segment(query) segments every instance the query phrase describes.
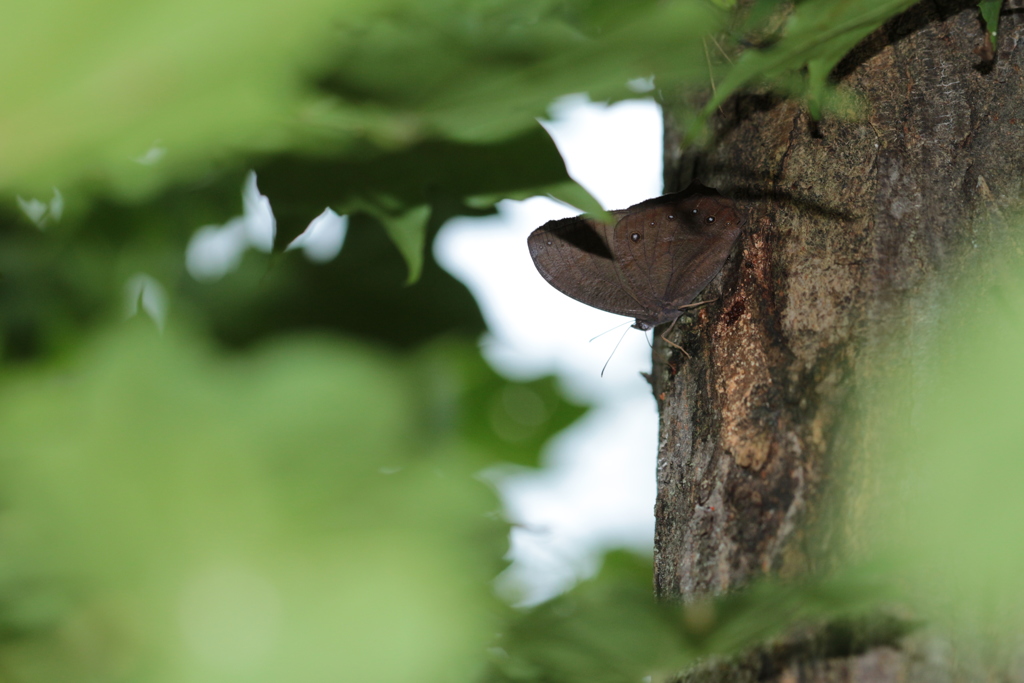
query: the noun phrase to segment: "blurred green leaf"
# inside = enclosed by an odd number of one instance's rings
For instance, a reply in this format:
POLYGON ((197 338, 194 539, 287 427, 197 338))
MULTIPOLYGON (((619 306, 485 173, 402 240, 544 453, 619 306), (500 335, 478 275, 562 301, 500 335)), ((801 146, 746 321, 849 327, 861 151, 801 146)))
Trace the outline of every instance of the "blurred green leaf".
POLYGON ((678 633, 679 610, 656 604, 652 594, 650 561, 623 552, 606 555, 601 573, 595 578, 580 584, 569 593, 521 613, 513 620, 492 650, 492 668, 484 680, 492 683, 518 681, 617 683, 624 681, 637 681, 656 670, 667 661, 687 662, 693 655, 680 640, 678 633))
MULTIPOLYGON (((95 326, 123 316, 125 286, 136 274, 145 273, 162 283, 168 293, 171 310, 184 310, 202 321, 220 341, 235 347, 288 331, 334 331, 398 348, 410 348, 441 334, 459 334, 474 338, 485 329, 478 307, 465 287, 440 268, 427 252, 421 280, 416 287, 405 287, 406 266, 382 230, 366 215, 353 216, 344 249, 336 259, 326 264, 310 263, 299 251, 269 256, 249 250, 236 271, 215 282, 195 282, 185 270, 184 249, 193 230, 205 224, 220 223, 241 211, 241 174, 231 174, 201 187, 172 187, 141 205, 125 205, 103 200, 90 203, 85 214, 79 208, 42 232, 28 221, 0 211, 0 356, 7 360, 39 357, 62 351, 80 342, 82 334, 95 326)), ((288 198, 299 200, 290 207, 296 214, 320 203, 319 185, 306 192, 283 195, 270 191, 275 211, 287 216, 288 198)), ((453 211, 484 212, 462 208, 451 199, 440 198, 426 237, 432 239, 442 220, 453 211)))
POLYGON ((111 0, 90 3, 88 11, 70 0, 19 3, 8 16, 0 116, 0 128, 8 132, 0 149, 5 161, 0 188, 39 195, 54 187, 110 188, 125 197, 143 197, 170 180, 202 175, 232 157, 289 151, 356 156, 368 148, 397 149, 430 139, 485 142, 507 139, 531 128, 555 98, 571 92, 589 91, 597 99, 634 97, 626 81, 655 74, 666 81, 707 78, 699 58, 700 35, 719 26, 722 16, 703 0, 615 3, 604 0, 495 0, 449 0, 427 3, 399 0, 381 2, 306 0, 285 10, 273 2, 175 0, 168 5, 128 8, 111 0))
POLYGON ((246 253, 238 270, 215 282, 195 282, 184 270, 184 248, 190 236, 201 225, 220 224, 240 213, 244 169, 220 173, 201 184, 168 187, 139 206, 105 199, 84 203, 70 197, 63 219, 41 231, 26 218, 0 212, 0 328, 4 356, 21 358, 49 352, 74 341, 74 334, 98 322, 120 316, 124 283, 139 272, 150 274, 168 288, 172 308, 183 307, 203 318, 221 340, 237 346, 283 330, 333 330, 407 348, 439 334, 456 333, 476 337, 485 325, 467 290, 439 267, 421 248, 414 255, 423 259, 422 278, 416 287, 403 287, 409 273, 394 248, 375 234, 382 230, 363 208, 365 197, 387 197, 381 201, 392 213, 427 204, 432 208, 422 238, 427 243, 446 220, 456 214, 484 215, 503 197, 531 196, 549 187, 570 184, 561 158, 546 131, 536 124, 524 134, 502 142, 484 145, 431 141, 389 154, 374 153, 355 160, 278 155, 257 165, 259 189, 270 199, 278 224, 279 252, 329 205, 342 213, 352 211, 348 240, 338 259, 326 264, 310 264, 298 251, 268 257, 252 250, 246 253), (489 193, 483 202, 470 206, 468 198, 489 193))
MULTIPOLYGON (((240 212, 244 168, 212 175, 201 183, 168 187, 141 205, 101 199, 89 203, 70 196, 63 218, 41 231, 26 218, 0 212, 0 326, 4 358, 23 358, 50 352, 74 341, 77 332, 119 315, 124 282, 141 271, 165 284, 173 307, 184 307, 205 320, 220 340, 238 346, 270 334, 292 330, 333 330, 407 349, 439 334, 456 333, 476 337, 485 327, 470 293, 425 254, 421 280, 415 288, 402 286, 408 275, 394 248, 379 236, 380 227, 364 212, 351 217, 348 240, 338 259, 326 264, 311 264, 297 251, 268 258, 259 252, 247 251, 238 270, 215 282, 195 282, 184 270, 184 247, 199 226, 223 223, 240 212)), ((386 196, 393 212, 429 203, 432 209, 423 240, 428 242, 447 219, 456 214, 485 215, 502 196, 533 196, 534 189, 569 182, 561 157, 545 130, 536 124, 524 134, 506 141, 484 145, 431 141, 392 153, 375 152, 357 160, 277 155, 257 165, 259 189, 269 197, 278 223, 279 252, 329 205, 342 212, 359 207, 362 197, 386 196), (491 193, 488 203, 471 208, 463 199, 479 193, 491 193)))
POLYGON ((374 206, 362 204, 360 208, 371 215, 384 226, 385 230, 402 255, 408 268, 407 285, 419 280, 423 267, 425 236, 427 222, 430 217, 430 207, 426 205, 417 206, 397 214, 393 214, 374 206))
MULTIPOLYGON (((428 3, 409 2, 403 11, 358 18, 344 25, 338 69, 322 82, 345 103, 373 103, 378 116, 389 110, 406 122, 406 136, 439 136, 461 141, 489 141, 504 138, 526 129, 560 95, 583 91, 591 93, 593 99, 621 99, 632 95, 626 81, 655 74, 669 83, 680 79, 706 79, 706 68, 701 58, 700 36, 720 25, 723 16, 703 0, 644 1, 625 3, 602 0, 552 0, 477 2, 473 0, 445 0, 428 3)), ((397 132, 391 144, 401 141, 397 132)))
POLYGON ((493 493, 472 477, 471 461, 457 438, 424 451, 408 380, 391 357, 353 345, 315 340, 284 341, 235 359, 214 356, 192 339, 173 334, 162 336, 135 327, 94 341, 79 358, 56 370, 25 369, 6 378, 0 390, 0 431, 5 435, 0 464, 0 663, 9 681, 151 680, 156 681, 290 680, 431 681, 466 680, 496 624, 489 582, 503 550, 506 527, 486 518, 498 505, 493 493))
POLYGON ((303 82, 323 67, 331 45, 332 21, 380 10, 381 3, 358 0, 304 0, 284 6, 272 0, 203 2, 198 0, 129 4, 115 0, 97 0, 84 4, 70 0, 19 0, 8 5, 0 42, 0 155, 5 160, 0 176, 0 188, 39 192, 71 184, 110 185, 134 197, 184 173, 193 174, 225 154, 286 148, 295 142, 296 131, 292 129, 316 99, 303 82))
POLYGON ((986 26, 986 30, 989 36, 993 52, 998 48, 998 38, 999 16, 1003 4, 1003 0, 979 0, 979 9, 986 26))
POLYGON ((915 354, 920 366, 912 378, 894 371, 892 383, 886 386, 893 422, 886 437, 885 468, 878 477, 880 495, 873 501, 871 529, 878 553, 890 559, 906 600, 927 616, 959 636, 978 636, 1010 649, 1024 625, 1024 594, 1018 578, 1024 570, 1024 455, 1024 422, 1019 417, 1024 400, 1024 360, 1019 351, 1024 328, 1024 286, 1019 259, 1009 250, 984 260, 984 273, 968 284, 948 306, 937 342, 915 354), (905 408, 913 405, 912 417, 905 408))
MULTIPOLYGON (((442 269, 428 252, 420 281, 413 287, 404 286, 409 272, 393 245, 373 220, 359 213, 351 218, 344 248, 335 260, 325 264, 311 264, 299 253, 291 252, 269 258, 257 253, 248 253, 238 271, 214 283, 198 283, 185 276, 179 284, 180 305, 200 315, 218 339, 235 348, 288 332, 325 331, 360 337, 384 348, 412 349, 440 335, 459 335, 474 339, 486 329, 478 307, 467 288, 442 269)), ((437 231, 432 225, 430 235, 437 231)))
POLYGON ((539 124, 512 138, 487 144, 472 144, 447 141, 429 141, 392 153, 368 154, 366 158, 346 159, 326 159, 303 157, 274 158, 259 167, 260 186, 270 199, 279 218, 280 235, 279 244, 288 242, 328 205, 341 214, 365 213, 385 227, 407 263, 410 282, 417 279, 423 263, 425 239, 453 215, 490 213, 495 203, 505 198, 525 198, 553 190, 571 198, 583 208, 600 210, 599 204, 581 187, 569 179, 555 144, 539 124))
MULTIPOLYGON (((607 554, 600 574, 564 595, 516 614, 491 651, 491 669, 483 680, 493 683, 529 682, 560 683, 618 683, 622 681, 639 681, 650 675, 656 680, 685 668, 710 655, 732 656, 799 628, 827 629, 830 622, 839 624, 872 613, 891 593, 877 575, 863 569, 827 579, 808 579, 803 582, 787 584, 764 580, 733 594, 683 606, 656 602, 652 594, 650 561, 624 552, 607 554)), ((906 626, 896 623, 879 630, 886 639, 906 631, 906 626)))
POLYGON ((557 200, 564 202, 581 210, 597 220, 612 224, 616 221, 593 197, 581 186, 574 182, 568 182, 545 188, 547 194, 557 200))
POLYGON ((819 117, 829 75, 842 58, 859 42, 889 19, 912 6, 917 0, 806 0, 793 6, 780 39, 764 49, 749 49, 733 64, 705 107, 701 116, 689 129, 688 139, 695 137, 711 114, 738 90, 757 80, 766 80, 783 85, 792 80, 792 75, 807 67, 805 90, 813 116, 819 117))
MULTIPOLYGON (((367 159, 415 146, 422 157, 426 141, 441 139, 485 145, 529 137, 552 100, 569 92, 589 91, 598 99, 633 97, 626 81, 655 74, 666 81, 706 78, 696 39, 723 19, 704 0, 622 3, 594 0, 475 1, 455 0, 425 4, 402 0, 373 3, 348 0, 342 9, 321 0, 310 0, 284 13, 264 2, 242 6, 230 0, 200 6, 192 0, 177 0, 159 10, 140 8, 127 12, 108 0, 93 5, 87 18, 69 0, 23 3, 10 25, 19 27, 5 46, 12 56, 5 82, 7 110, 0 106, 0 127, 9 131, 0 188, 37 197, 59 185, 79 206, 96 190, 133 200, 150 197, 169 182, 199 176, 207 184, 246 157, 289 152, 365 166, 367 159)), ((364 180, 323 193, 316 211, 304 217, 290 214, 282 236, 295 235, 327 205, 367 211, 384 227, 407 262, 409 283, 417 279, 423 263, 423 248, 441 203, 444 216, 470 208, 463 198, 549 193, 599 217, 606 215, 596 201, 567 178, 559 162, 559 176, 540 179, 553 166, 545 154, 535 161, 541 172, 525 171, 521 161, 506 169, 502 161, 475 179, 469 167, 462 176, 476 181, 462 196, 442 184, 455 174, 436 165, 412 194, 391 191, 409 180, 394 176, 375 185, 364 180)), ((468 161, 450 157, 449 169, 468 161)))
POLYGON ((428 412, 422 420, 428 432, 440 436, 456 433, 475 446, 477 452, 489 458, 481 466, 501 461, 536 467, 543 447, 550 438, 583 415, 585 408, 568 402, 561 394, 555 378, 547 377, 528 382, 513 382, 496 373, 483 358, 474 342, 454 339, 440 339, 419 350, 411 359, 411 371, 417 379, 414 383, 428 412))
POLYGON ((547 186, 540 186, 516 192, 506 192, 498 194, 487 194, 471 196, 465 198, 466 205, 473 208, 488 209, 502 199, 516 199, 520 200, 539 195, 545 195, 579 210, 599 220, 606 222, 614 222, 614 218, 601 207, 600 203, 587 192, 581 185, 571 180, 567 180, 547 186))

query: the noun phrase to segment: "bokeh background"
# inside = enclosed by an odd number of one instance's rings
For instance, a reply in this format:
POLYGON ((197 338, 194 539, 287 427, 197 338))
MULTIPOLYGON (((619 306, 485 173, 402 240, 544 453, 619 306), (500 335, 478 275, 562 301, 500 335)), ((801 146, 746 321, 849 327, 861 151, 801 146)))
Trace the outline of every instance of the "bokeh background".
MULTIPOLYGON (((657 415, 640 371, 649 368, 649 338, 548 288, 533 269, 524 244, 528 232, 550 218, 624 207, 660 193, 661 123, 655 101, 676 97, 695 103, 680 126, 700 140, 703 120, 731 93, 753 83, 805 99, 814 111, 829 115, 831 67, 865 34, 913 3, 903 0, 758 1, 738 12, 729 0, 490 0, 120 1, 18 0, 7 5, 0 39, 0 678, 11 681, 626 681, 679 669, 709 654, 730 654, 799 623, 859 613, 895 599, 954 632, 964 623, 988 645, 1019 631, 1021 547, 1019 346, 1024 290, 1012 267, 964 317, 964 335, 936 341, 936 365, 913 432, 889 435, 894 474, 879 486, 878 519, 863 557, 833 574, 786 585, 767 581, 744 592, 686 608, 654 603, 649 570, 657 415)), ((921 385, 893 378, 896 402, 921 385)))

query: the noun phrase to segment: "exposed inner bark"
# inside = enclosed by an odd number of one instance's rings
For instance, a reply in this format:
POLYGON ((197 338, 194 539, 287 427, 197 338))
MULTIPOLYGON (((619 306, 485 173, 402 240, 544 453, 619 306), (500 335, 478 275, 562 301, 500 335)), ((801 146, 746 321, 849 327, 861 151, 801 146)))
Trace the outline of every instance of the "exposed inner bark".
MULTIPOLYGON (((972 267, 975 255, 1007 238, 998 222, 977 220, 1015 204, 1021 193, 1024 143, 1024 17, 1022 0, 1012 0, 1004 9, 995 61, 984 62, 984 29, 974 0, 922 3, 870 36, 836 71, 840 88, 855 102, 844 117, 832 111, 816 126, 800 104, 767 95, 737 96, 720 115, 718 145, 696 170, 701 180, 749 203, 750 217, 739 247, 715 283, 723 298, 691 315, 694 324, 673 331, 691 357, 656 343, 654 386, 661 410, 655 569, 657 594, 668 599, 689 598, 731 590, 764 573, 798 575, 821 568, 853 543, 865 500, 837 485, 845 474, 871 469, 873 426, 880 417, 861 387, 868 378, 886 375, 893 363, 914 365, 926 330, 942 326, 939 304, 948 287, 972 267)), ((677 148, 680 135, 666 106, 666 191, 685 180, 677 148)), ((851 675, 834 680, 888 680, 851 675)))

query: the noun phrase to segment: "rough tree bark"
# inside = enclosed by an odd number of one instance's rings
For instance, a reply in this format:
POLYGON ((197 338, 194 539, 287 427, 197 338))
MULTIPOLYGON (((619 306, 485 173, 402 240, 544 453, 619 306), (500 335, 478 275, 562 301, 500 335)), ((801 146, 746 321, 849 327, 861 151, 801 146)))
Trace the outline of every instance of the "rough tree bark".
MULTIPOLYGON (((690 359, 659 343, 655 348, 655 391, 661 410, 655 569, 656 592, 663 598, 683 600, 732 590, 767 572, 790 577, 819 569, 838 553, 858 519, 863 502, 837 485, 841 472, 870 467, 873 406, 857 391, 859 381, 887 372, 887 362, 914 363, 923 321, 939 325, 937 304, 947 286, 968 270, 977 247, 993 246, 1006 235, 977 218, 1004 208, 1021 195, 1024 137, 1024 0, 1012 0, 1003 11, 998 53, 990 63, 978 54, 986 39, 975 0, 930 1, 919 4, 869 37, 836 70, 839 86, 860 99, 863 109, 846 118, 829 115, 816 126, 800 104, 765 94, 738 96, 720 114, 714 151, 698 163, 696 173, 704 182, 748 201, 750 217, 739 247, 716 281, 723 297, 692 316, 695 324, 675 331, 690 359)), ((789 680, 816 681, 954 680, 963 677, 946 658, 922 654, 924 646, 894 636, 841 651, 786 647, 686 677, 702 681, 789 680)), ((666 104, 666 191, 689 181, 677 150, 680 137, 666 104)))

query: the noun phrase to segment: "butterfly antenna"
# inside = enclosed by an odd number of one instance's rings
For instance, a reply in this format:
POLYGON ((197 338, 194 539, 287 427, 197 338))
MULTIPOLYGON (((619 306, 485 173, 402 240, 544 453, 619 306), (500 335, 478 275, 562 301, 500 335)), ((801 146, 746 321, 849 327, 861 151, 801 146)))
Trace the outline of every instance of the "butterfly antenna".
POLYGON ((592 338, 588 341, 591 343, 600 337, 621 327, 630 323, 628 321, 621 324, 608 329, 592 338))
POLYGON ((606 362, 602 368, 600 375, 602 378, 605 371, 609 364, 611 359, 627 333, 628 333, 629 329, 625 330, 613 349, 606 362))

